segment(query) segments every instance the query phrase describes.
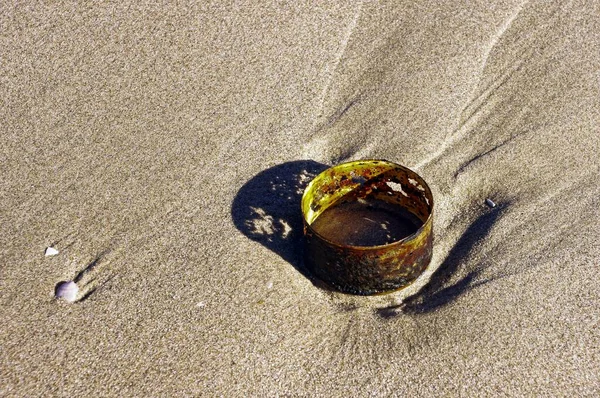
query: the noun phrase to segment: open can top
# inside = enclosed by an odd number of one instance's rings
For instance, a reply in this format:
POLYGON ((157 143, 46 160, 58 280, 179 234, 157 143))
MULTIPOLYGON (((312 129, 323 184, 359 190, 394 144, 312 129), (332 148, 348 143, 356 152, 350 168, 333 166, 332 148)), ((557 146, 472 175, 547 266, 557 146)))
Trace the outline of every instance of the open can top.
POLYGON ((418 174, 403 166, 384 160, 360 160, 344 163, 327 169, 313 179, 304 192, 301 203, 304 222, 305 242, 305 262, 308 269, 317 277, 341 292, 365 295, 381 293, 401 289, 413 282, 426 268, 430 261, 432 253, 433 195, 427 184, 418 174), (398 240, 372 245, 364 245, 348 244, 324 235, 313 228, 313 224, 325 211, 347 203, 368 200, 375 200, 408 212, 421 222, 415 232, 398 240))

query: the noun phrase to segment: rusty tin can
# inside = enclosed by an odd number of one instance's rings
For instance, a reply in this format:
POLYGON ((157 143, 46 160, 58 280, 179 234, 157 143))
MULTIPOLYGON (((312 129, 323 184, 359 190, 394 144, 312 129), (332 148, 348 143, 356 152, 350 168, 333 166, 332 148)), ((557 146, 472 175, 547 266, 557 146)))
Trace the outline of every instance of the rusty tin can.
POLYGON ((384 293, 404 288, 414 281, 428 266, 432 256, 433 216, 434 203, 432 193, 425 181, 416 173, 406 167, 384 160, 361 160, 344 163, 327 169, 313 179, 305 190, 301 202, 304 224, 305 246, 304 252, 305 264, 310 272, 315 276, 341 292, 362 295, 370 295, 384 293), (418 218, 422 224, 415 232, 400 240, 378 246, 356 246, 341 244, 319 234, 311 225, 325 210, 340 203, 365 198, 379 200, 395 206, 399 206, 418 218))

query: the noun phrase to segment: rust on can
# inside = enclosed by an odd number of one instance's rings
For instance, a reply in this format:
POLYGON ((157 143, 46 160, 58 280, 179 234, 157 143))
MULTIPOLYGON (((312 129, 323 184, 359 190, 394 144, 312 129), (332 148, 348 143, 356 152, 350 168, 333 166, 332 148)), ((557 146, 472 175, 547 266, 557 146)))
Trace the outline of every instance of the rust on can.
POLYGON ((301 205, 304 223, 305 247, 305 263, 309 271, 332 287, 344 293, 363 295, 379 294, 404 288, 414 281, 428 266, 432 256, 433 198, 430 188, 418 174, 403 166, 384 160, 360 160, 341 164, 326 170, 313 179, 307 187, 303 195, 301 205), (382 201, 402 208, 418 218, 421 224, 417 231, 399 240, 385 244, 373 246, 355 246, 343 244, 321 235, 311 225, 327 209, 352 200, 362 200, 366 198, 382 201))

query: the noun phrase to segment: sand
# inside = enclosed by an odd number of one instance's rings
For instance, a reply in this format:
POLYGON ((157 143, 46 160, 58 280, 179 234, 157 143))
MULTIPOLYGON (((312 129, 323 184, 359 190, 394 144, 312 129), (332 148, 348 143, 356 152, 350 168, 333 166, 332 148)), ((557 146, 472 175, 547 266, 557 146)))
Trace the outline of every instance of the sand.
POLYGON ((598 396, 600 392, 600 279, 598 272, 600 253, 600 5, 597 1, 327 2, 178 4, 156 3, 48 4, 2 3, 0 9, 0 396, 598 396), (380 297, 356 297, 333 292, 307 277, 301 258, 300 193, 312 175, 333 164, 362 158, 384 158, 414 169, 430 184, 436 201, 434 258, 426 274, 407 290, 380 297), (54 300, 55 285, 77 278, 79 299, 74 303, 54 300), (60 250, 56 256, 44 257, 48 245, 60 250), (484 203, 487 197, 498 204, 493 210, 484 203))

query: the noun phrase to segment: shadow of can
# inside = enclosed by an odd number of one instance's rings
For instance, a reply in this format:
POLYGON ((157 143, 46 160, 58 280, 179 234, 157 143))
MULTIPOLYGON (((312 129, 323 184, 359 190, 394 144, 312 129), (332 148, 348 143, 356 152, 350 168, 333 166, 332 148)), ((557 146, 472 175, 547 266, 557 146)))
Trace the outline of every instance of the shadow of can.
POLYGON ((313 178, 329 166, 309 160, 298 160, 284 163, 262 171, 251 179, 240 188, 232 204, 231 214, 234 225, 247 237, 261 244, 279 255, 305 276, 311 279, 303 264, 303 223, 300 203, 305 188, 313 178))

